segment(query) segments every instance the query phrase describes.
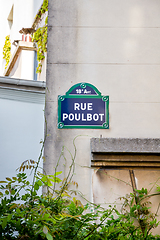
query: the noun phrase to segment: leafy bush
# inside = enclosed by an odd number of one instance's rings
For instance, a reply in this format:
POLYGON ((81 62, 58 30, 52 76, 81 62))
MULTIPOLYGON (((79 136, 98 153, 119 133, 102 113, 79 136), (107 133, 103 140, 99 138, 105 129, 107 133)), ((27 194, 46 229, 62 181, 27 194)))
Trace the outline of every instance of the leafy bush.
MULTIPOLYGON (((46 175, 38 172, 38 167, 42 154, 43 147, 40 156, 37 162, 30 160, 23 162, 16 177, 9 178, 7 177, 5 181, 1 181, 0 192, 0 239, 6 240, 27 239, 39 240, 43 239, 52 240, 54 239, 59 240, 69 240, 73 239, 78 240, 98 240, 102 239, 113 240, 136 240, 146 239, 144 240, 160 239, 160 236, 154 236, 150 233, 151 229, 157 227, 158 223, 156 219, 156 214, 154 215, 150 213, 148 206, 149 202, 145 200, 150 196, 147 191, 147 189, 136 190, 127 196, 122 198, 123 203, 121 211, 117 210, 116 206, 109 206, 107 210, 100 206, 88 202, 84 205, 82 205, 81 201, 75 197, 76 191, 71 191, 68 187, 71 183, 71 177, 67 176, 67 178, 62 181, 58 176, 63 172, 57 172, 53 175, 46 175), (34 171, 32 184, 27 179, 27 175, 23 172, 27 169, 34 171), (46 187, 46 194, 38 194, 42 187, 46 187), (56 184, 61 185, 56 189, 56 184)), ((70 169, 74 166, 75 155, 72 159, 72 164, 70 169)), ((72 184, 77 185, 74 181, 72 184)))

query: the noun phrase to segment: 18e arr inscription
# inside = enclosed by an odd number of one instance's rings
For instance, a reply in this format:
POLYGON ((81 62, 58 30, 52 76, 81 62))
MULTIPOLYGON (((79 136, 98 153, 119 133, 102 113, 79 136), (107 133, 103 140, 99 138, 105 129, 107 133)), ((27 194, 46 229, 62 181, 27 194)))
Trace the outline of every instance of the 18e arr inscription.
POLYGON ((109 96, 102 96, 98 89, 92 85, 88 83, 79 83, 70 88, 68 92, 66 92, 66 95, 60 96, 58 98, 58 127, 59 129, 68 128, 99 128, 108 129, 109 127, 109 96))

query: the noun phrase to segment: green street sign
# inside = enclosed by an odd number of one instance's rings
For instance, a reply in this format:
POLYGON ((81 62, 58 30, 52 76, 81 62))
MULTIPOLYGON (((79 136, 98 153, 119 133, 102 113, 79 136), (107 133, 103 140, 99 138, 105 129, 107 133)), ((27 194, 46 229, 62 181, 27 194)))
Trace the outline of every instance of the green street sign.
POLYGON ((92 84, 86 83, 78 83, 70 88, 66 93, 67 94, 58 96, 58 129, 73 128, 98 129, 108 129, 109 127, 109 96, 102 96, 98 89, 94 86, 92 84))

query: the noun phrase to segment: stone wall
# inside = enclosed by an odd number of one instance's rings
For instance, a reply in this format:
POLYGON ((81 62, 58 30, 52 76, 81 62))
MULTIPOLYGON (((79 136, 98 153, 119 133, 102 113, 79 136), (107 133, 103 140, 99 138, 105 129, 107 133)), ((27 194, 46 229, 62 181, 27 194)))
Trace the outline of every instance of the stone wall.
MULTIPOLYGON (((91 164, 90 138, 159 138, 160 134, 160 96, 159 91, 160 83, 159 79, 160 73, 160 43, 159 39, 160 35, 160 18, 159 14, 160 10, 160 3, 155 0, 151 1, 135 0, 76 0, 56 0, 49 2, 48 50, 46 112, 46 116, 48 127, 48 136, 45 146, 45 153, 46 161, 43 167, 47 173, 53 173, 63 146, 74 152, 73 139, 76 138, 75 143, 77 149, 75 161, 76 165, 74 178, 79 184, 79 188, 89 200, 95 200, 95 193, 98 197, 98 202, 107 202, 115 200, 115 193, 118 196, 125 194, 127 190, 124 186, 118 187, 117 183, 113 183, 114 195, 112 198, 109 189, 105 193, 101 183, 94 174, 98 171, 90 168, 91 164), (57 100, 59 95, 65 94, 71 86, 81 82, 85 82, 93 84, 104 95, 109 95, 110 99, 109 112, 109 116, 110 128, 105 130, 91 129, 57 129, 58 107, 57 100), (95 191, 102 189, 101 194, 95 191), (116 193, 117 188, 122 190, 116 193)), ((71 161, 70 153, 65 149, 64 151, 67 162, 62 158, 59 163, 59 168, 63 170, 64 176, 71 161)), ((117 175, 125 178, 127 182, 129 176, 127 170, 122 173, 117 170, 112 169, 112 175, 117 175)), ((150 174, 145 171, 144 174, 139 174, 139 187, 143 186, 144 180, 150 174)), ((148 183, 157 179, 147 178, 148 183)), ((154 175, 159 177, 159 171, 154 175)), ((107 171, 107 168, 101 170, 107 171)))

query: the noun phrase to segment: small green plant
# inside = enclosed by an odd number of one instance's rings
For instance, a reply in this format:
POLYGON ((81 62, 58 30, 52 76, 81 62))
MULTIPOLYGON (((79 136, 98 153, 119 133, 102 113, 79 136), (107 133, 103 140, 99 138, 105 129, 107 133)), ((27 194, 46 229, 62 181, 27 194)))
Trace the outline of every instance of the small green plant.
MULTIPOLYGON (((41 150, 40 155, 37 161, 29 160, 24 161, 19 168, 19 172, 16 176, 11 178, 7 177, 5 181, 0 181, 0 240, 20 240, 24 239, 41 240, 72 240, 145 240, 149 240, 160 239, 160 235, 156 236, 149 232, 158 225, 156 215, 151 214, 147 205, 151 203, 145 200, 151 197, 145 189, 137 190, 125 197, 121 198, 123 201, 122 210, 118 212, 116 205, 109 206, 106 210, 99 205, 94 204, 87 201, 83 206, 80 200, 80 196, 84 198, 77 190, 71 190, 71 184, 78 186, 77 182, 72 182, 72 177, 74 173, 74 163, 76 155, 75 138, 73 142, 75 151, 73 156, 69 150, 72 162, 70 166, 68 174, 62 182, 59 176, 62 172, 57 172, 57 168, 61 157, 65 159, 63 146, 62 151, 55 167, 55 173, 52 175, 47 175, 39 172, 39 163, 41 159, 44 159, 43 155, 44 141, 41 150), (33 178, 32 182, 27 180, 27 175, 24 171, 32 170, 33 178), (39 193, 43 186, 47 191, 43 194, 39 193), (78 198, 75 196, 79 194, 78 198)), ((151 196, 160 194, 159 191, 151 196)))
MULTIPOLYGON (((36 43, 37 43, 37 60, 38 62, 37 73, 41 73, 42 69, 42 60, 45 59, 45 54, 47 51, 47 32, 48 26, 47 28, 48 19, 48 15, 45 20, 45 25, 43 27, 39 27, 35 32, 32 37, 32 41, 36 43)), ((36 16, 39 18, 41 18, 41 15, 48 11, 48 0, 44 0, 38 15, 36 16)))
POLYGON ((7 60, 6 61, 5 68, 6 69, 10 60, 11 56, 11 45, 10 36, 9 35, 5 37, 5 43, 3 49, 3 59, 7 60))
MULTIPOLYGON (((54 240, 52 239, 61 240, 61 239, 68 240, 74 239, 75 240, 98 240, 102 239, 111 240, 121 240, 125 239, 132 240, 147 240, 160 239, 160 236, 154 236, 149 232, 151 228, 156 227, 158 224, 156 220, 148 215, 149 211, 145 204, 143 205, 134 204, 135 196, 132 194, 128 197, 123 198, 125 199, 122 212, 117 211, 116 206, 109 206, 107 210, 97 205, 89 203, 82 205, 81 201, 76 198, 68 188, 68 186, 63 187, 67 180, 62 181, 57 176, 61 174, 61 172, 57 172, 53 175, 47 175, 37 172, 34 185, 28 181, 26 173, 22 173, 18 173, 16 177, 9 178, 7 177, 5 181, 1 181, 1 188, 0 197, 1 201, 0 206, 0 239, 6 240, 27 239, 42 240, 40 239, 54 240), (42 195, 38 195, 38 191, 42 186, 46 186, 48 190, 46 194, 42 195), (53 183, 62 184, 58 191, 53 188, 53 183), (135 220, 142 221, 139 226, 134 222, 135 220)), ((30 161, 23 163, 19 170, 23 170, 28 168, 35 169, 37 163, 30 160, 30 161)), ((146 189, 138 190, 139 195, 141 195, 141 200, 146 194, 146 189)))
POLYGON ((133 219, 136 226, 138 226, 141 238, 142 239, 151 239, 153 238, 148 238, 151 236, 150 231, 158 226, 159 224, 157 221, 156 216, 157 218, 157 210, 155 214, 151 213, 150 210, 151 202, 147 200, 152 196, 148 194, 148 190, 143 188, 140 190, 135 189, 133 193, 131 193, 125 197, 121 198, 124 200, 122 207, 122 213, 126 219, 133 219))
POLYGON ((47 10, 48 12, 48 0, 43 0, 43 3, 40 9, 38 17, 41 18, 41 15, 45 13, 47 10))

